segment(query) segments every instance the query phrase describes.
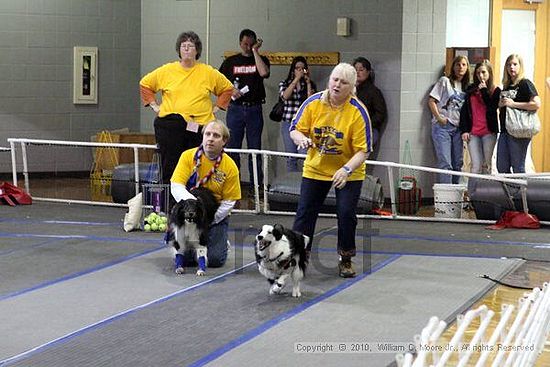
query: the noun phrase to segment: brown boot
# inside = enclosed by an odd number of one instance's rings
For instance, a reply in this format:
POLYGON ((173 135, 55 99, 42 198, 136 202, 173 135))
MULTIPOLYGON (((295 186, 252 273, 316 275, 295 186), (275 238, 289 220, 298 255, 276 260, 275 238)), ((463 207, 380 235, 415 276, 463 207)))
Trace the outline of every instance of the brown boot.
POLYGON ((351 258, 342 258, 339 262, 339 276, 345 278, 352 278, 356 276, 356 273, 353 267, 353 265, 351 261, 351 258))

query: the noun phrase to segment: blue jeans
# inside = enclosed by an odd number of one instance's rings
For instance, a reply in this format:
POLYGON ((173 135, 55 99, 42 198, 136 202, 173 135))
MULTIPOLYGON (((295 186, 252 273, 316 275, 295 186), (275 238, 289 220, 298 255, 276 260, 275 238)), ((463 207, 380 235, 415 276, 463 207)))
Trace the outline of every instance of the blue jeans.
MULTIPOLYGON (((460 171, 462 170, 463 160, 463 145, 460 132, 457 127, 449 123, 442 126, 438 123, 434 123, 432 126, 432 138, 438 162, 438 168, 447 170, 460 171)), ((458 184, 461 177, 447 174, 439 174, 439 183, 454 184, 458 184)))
MULTIPOLYGON (((290 136, 289 128, 291 123, 283 120, 281 123, 281 134, 285 149, 285 152, 292 153, 299 153, 306 154, 307 150, 298 149, 293 141, 290 136)), ((289 157, 287 160, 287 172, 293 172, 302 171, 299 162, 304 160, 293 157, 289 157)))
POLYGON ((471 159, 471 173, 481 174, 482 173, 491 174, 491 165, 492 157, 496 141, 496 134, 489 133, 483 136, 470 135, 470 140, 468 143, 468 149, 471 159))
MULTIPOLYGON (((228 249, 227 245, 228 233, 228 218, 226 218, 218 223, 210 226, 207 247, 207 251, 208 267, 222 267, 225 263, 227 259, 227 253, 228 249)), ((183 265, 186 267, 196 266, 197 264, 195 257, 195 250, 188 250, 183 255, 183 265)))
MULTIPOLYGON (((264 122, 263 120, 262 105, 245 106, 231 103, 227 111, 227 125, 231 134, 230 139, 226 148, 234 148, 238 149, 242 148, 242 143, 246 133, 247 149, 261 149, 261 139, 264 122)), ((261 156, 257 156, 257 161, 259 185, 263 185, 263 174, 261 160, 261 156)), ((250 154, 249 159, 249 182, 253 182, 252 156, 250 154)), ((240 170, 240 158, 239 154, 231 154, 231 156, 240 170)))
MULTIPOLYGON (((355 237, 357 222, 356 209, 363 181, 350 181, 341 189, 336 189, 336 209, 338 230, 337 251, 342 256, 355 256, 356 250, 355 237)), ((302 178, 300 197, 297 212, 294 223, 293 229, 310 237, 310 242, 307 248, 311 249, 316 222, 323 203, 332 185, 332 181, 324 181, 302 178)))
POLYGON ((497 150, 497 169, 499 173, 511 173, 510 167, 512 168, 514 173, 525 173, 525 161, 528 148, 531 138, 516 138, 510 135, 506 132, 502 132, 499 136, 497 150))

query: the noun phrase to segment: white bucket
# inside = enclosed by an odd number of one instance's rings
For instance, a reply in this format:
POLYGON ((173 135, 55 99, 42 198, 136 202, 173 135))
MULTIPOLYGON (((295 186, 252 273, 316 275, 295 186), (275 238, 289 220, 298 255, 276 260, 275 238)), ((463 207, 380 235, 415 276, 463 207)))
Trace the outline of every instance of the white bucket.
POLYGON ((461 184, 434 184, 433 188, 434 194, 434 207, 435 211, 434 216, 441 218, 461 218, 464 193, 466 186, 461 184))

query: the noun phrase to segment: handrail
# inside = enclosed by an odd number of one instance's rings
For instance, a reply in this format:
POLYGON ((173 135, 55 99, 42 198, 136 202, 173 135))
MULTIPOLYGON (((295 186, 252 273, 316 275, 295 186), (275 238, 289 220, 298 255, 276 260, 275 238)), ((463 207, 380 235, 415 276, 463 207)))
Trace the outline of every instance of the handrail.
MULTIPOLYGON (((397 201, 395 195, 395 169, 411 169, 419 171, 440 174, 446 174, 471 178, 488 179, 504 183, 517 185, 522 188, 521 195, 525 211, 527 211, 527 199, 526 192, 527 180, 519 177, 550 177, 550 173, 513 175, 484 175, 465 172, 451 171, 435 168, 385 161, 366 160, 365 162, 369 165, 386 167, 389 186, 392 212, 391 218, 375 215, 359 215, 359 217, 374 218, 416 220, 421 219, 413 216, 400 215, 397 211, 397 201)), ((132 143, 112 143, 52 140, 21 138, 7 138, 11 148, 4 148, 4 150, 11 150, 13 183, 17 186, 17 168, 15 144, 20 143, 23 161, 23 172, 26 190, 30 192, 26 148, 27 144, 45 145, 127 148, 134 150, 134 177, 136 193, 139 189, 139 164, 138 149, 157 149, 157 145, 132 143)), ((264 181, 262 189, 254 184, 254 198, 255 206, 253 210, 236 209, 235 212, 247 212, 273 214, 292 214, 294 213, 270 211, 268 206, 267 193, 269 186, 269 157, 287 157, 306 158, 304 154, 282 152, 278 151, 250 149, 226 149, 227 152, 249 154, 254 158, 262 155, 262 165, 264 173, 264 181), (260 190, 262 190, 263 206, 260 206, 260 190)), ((494 221, 451 218, 435 218, 423 217, 422 220, 486 223, 494 223, 494 221)), ((256 159, 252 159, 253 167, 252 176, 257 183, 259 172, 256 159)), ((36 197, 37 200, 55 201, 57 199, 36 197)), ((76 200, 73 202, 81 202, 96 205, 96 201, 80 201, 76 200)))

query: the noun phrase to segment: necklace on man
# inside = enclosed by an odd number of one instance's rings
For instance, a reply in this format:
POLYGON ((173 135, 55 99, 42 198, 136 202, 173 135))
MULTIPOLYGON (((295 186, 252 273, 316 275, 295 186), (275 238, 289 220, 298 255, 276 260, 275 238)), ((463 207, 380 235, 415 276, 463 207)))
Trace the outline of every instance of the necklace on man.
POLYGON ((204 185, 210 178, 214 173, 220 165, 223 155, 224 151, 223 149, 217 157, 215 157, 215 162, 213 166, 203 178, 199 178, 199 168, 201 164, 201 157, 204 153, 208 159, 210 159, 204 150, 202 143, 198 148, 194 156, 194 166, 192 174, 187 183, 187 188, 190 189, 197 188, 204 185))

